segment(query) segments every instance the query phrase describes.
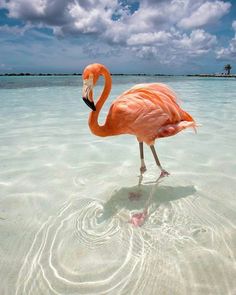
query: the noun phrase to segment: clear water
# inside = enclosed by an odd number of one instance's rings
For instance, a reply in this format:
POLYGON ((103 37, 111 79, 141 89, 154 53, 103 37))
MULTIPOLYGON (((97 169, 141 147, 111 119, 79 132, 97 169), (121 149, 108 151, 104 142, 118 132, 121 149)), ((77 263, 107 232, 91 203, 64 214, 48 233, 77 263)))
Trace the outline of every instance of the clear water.
MULTIPOLYGON (((81 77, 0 77, 0 267, 0 294, 151 294, 155 295, 236 294, 236 201, 235 197, 236 185, 236 142, 235 138, 236 122, 236 81, 228 79, 169 77, 114 77, 112 93, 101 115, 102 122, 111 101, 120 93, 134 84, 144 81, 157 81, 167 83, 178 93, 183 102, 182 106, 194 116, 198 123, 202 124, 197 135, 190 130, 169 138, 161 139, 156 145, 162 164, 172 174, 158 185, 149 183, 157 178, 159 173, 148 146, 145 150, 147 169, 139 200, 130 200, 129 196, 138 191, 139 157, 138 143, 131 135, 107 138, 99 138, 92 135, 87 125, 88 109, 81 99, 81 77), (132 212, 141 212, 151 193, 153 197, 149 209, 149 217, 141 228, 136 228, 128 222, 132 212)), ((97 87, 96 95, 102 90, 101 82, 97 87)))

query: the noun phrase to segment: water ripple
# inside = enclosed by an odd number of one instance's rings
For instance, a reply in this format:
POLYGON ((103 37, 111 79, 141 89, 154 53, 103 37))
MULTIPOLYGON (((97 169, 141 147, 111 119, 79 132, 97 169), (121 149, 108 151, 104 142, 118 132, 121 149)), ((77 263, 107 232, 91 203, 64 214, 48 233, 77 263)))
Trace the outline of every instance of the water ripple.
POLYGON ((31 247, 26 257, 18 277, 16 294, 45 294, 46 290, 51 294, 70 294, 79 290, 79 294, 108 294, 114 289, 118 289, 122 290, 128 283, 131 278, 133 273, 138 271, 142 264, 144 249, 144 242, 139 232, 135 232, 131 226, 122 227, 122 220, 119 218, 112 218, 99 223, 99 217, 102 213, 103 206, 95 200, 83 199, 81 200, 74 200, 64 204, 57 216, 51 217, 44 223, 36 234, 31 247))
MULTIPOLYGON (((153 201, 149 209, 149 217, 141 228, 137 228, 128 223, 130 215, 133 211, 130 207, 134 202, 129 201, 128 196, 129 188, 114 193, 109 202, 103 203, 93 199, 72 199, 64 204, 56 216, 51 216, 42 225, 34 237, 32 244, 20 270, 16 287, 16 295, 25 294, 173 294, 225 294, 236 287, 231 279, 235 272, 235 253, 230 235, 231 231, 227 219, 206 205, 202 206, 201 196, 191 195, 194 189, 180 187, 175 189, 163 186, 158 188, 158 195, 153 195, 153 201), (175 198, 171 201, 171 192, 175 198)), ((153 193, 153 188, 148 191, 153 193)))

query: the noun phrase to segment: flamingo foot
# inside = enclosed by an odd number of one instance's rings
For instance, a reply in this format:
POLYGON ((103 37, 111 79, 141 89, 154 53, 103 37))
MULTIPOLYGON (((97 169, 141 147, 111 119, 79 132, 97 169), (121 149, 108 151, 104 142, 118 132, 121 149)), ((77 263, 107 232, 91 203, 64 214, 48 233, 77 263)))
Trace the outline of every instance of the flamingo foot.
POLYGON ((145 220, 147 217, 147 210, 145 210, 141 213, 137 213, 131 216, 131 218, 129 222, 130 223, 134 225, 135 227, 142 226, 144 224, 145 220))
POLYGON ((156 182, 157 183, 162 179, 165 177, 167 177, 171 174, 170 173, 163 169, 162 168, 161 173, 157 179, 156 182))
POLYGON ((159 178, 163 178, 169 176, 170 174, 170 173, 163 169, 161 172, 160 176, 159 177, 159 178))
POLYGON ((136 192, 129 192, 129 200, 132 201, 136 201, 140 199, 141 195, 142 195, 140 191, 136 192))

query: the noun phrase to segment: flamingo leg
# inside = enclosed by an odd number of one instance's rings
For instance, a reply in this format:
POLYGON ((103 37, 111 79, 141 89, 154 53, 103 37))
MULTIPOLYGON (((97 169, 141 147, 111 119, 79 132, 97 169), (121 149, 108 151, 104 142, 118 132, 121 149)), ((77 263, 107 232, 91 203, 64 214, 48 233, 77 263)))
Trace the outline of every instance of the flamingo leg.
POLYGON ((146 171, 147 170, 146 167, 144 160, 144 153, 143 146, 143 142, 139 142, 140 157, 141 163, 140 172, 139 181, 138 185, 140 186, 142 182, 143 178, 143 175, 146 171))
POLYGON ((139 142, 139 146, 140 154, 141 165, 140 170, 141 174, 145 173, 147 169, 146 170, 146 166, 144 160, 144 153, 143 146, 143 142, 139 142))
POLYGON ((159 176, 158 180, 161 178, 169 175, 169 173, 162 167, 156 152, 154 145, 150 145, 151 150, 157 165, 161 171, 161 175, 159 176))

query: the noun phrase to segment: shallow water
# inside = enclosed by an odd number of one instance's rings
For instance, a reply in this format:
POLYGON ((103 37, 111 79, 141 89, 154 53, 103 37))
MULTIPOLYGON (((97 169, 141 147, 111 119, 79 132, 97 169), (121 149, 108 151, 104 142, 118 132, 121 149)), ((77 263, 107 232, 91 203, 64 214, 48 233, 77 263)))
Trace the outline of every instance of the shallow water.
MULTIPOLYGON (((162 295, 193 294, 236 294, 236 201, 235 197, 236 185, 235 131, 236 127, 236 81, 229 79, 169 77, 114 77, 112 93, 102 112, 100 122, 104 118, 110 102, 120 93, 134 84, 144 81, 157 81, 166 83, 174 89, 182 100, 182 107, 191 113, 200 125, 197 136, 190 130, 169 138, 161 139, 156 145, 162 165, 172 174, 158 185, 150 183, 158 177, 159 172, 147 147, 145 153, 147 169, 141 191, 137 188, 139 167, 139 151, 136 139, 131 136, 100 138, 91 135, 87 125, 88 108, 81 99, 81 77, 0 77, 0 238, 0 294, 158 294, 162 295), (131 213, 141 212, 151 193, 152 199, 149 209, 149 216, 142 227, 138 228, 129 223, 131 213), (138 192, 141 198, 132 200, 130 196, 138 192)), ((96 95, 102 90, 100 82, 96 90, 96 95)))

